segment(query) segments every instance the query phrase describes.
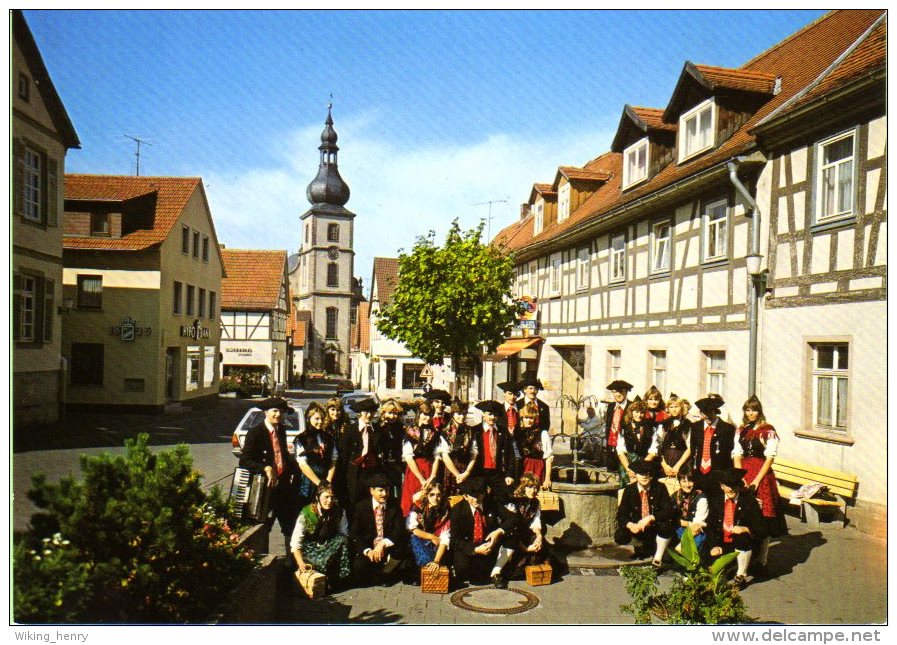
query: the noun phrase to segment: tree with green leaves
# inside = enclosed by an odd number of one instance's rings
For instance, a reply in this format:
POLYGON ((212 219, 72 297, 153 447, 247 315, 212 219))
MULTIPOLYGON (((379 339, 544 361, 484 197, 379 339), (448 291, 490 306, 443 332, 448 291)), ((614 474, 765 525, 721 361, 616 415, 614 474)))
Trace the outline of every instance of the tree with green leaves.
POLYGON ((398 282, 390 302, 379 311, 376 325, 380 332, 392 339, 403 343, 411 353, 432 364, 443 364, 445 358, 450 356, 457 383, 460 365, 479 357, 484 347, 492 353, 511 331, 518 311, 511 294, 514 264, 513 257, 481 241, 484 224, 463 233, 456 218, 452 224, 442 246, 437 246, 434 232, 419 237, 410 253, 400 252, 398 282))

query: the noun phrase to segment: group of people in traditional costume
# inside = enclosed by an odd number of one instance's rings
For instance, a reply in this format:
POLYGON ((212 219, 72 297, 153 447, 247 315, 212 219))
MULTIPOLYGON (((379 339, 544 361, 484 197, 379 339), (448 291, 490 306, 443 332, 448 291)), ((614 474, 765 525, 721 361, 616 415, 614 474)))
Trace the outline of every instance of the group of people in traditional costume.
POLYGON ((401 581, 417 583, 422 568, 433 572, 440 566, 452 566, 456 581, 505 588, 509 580, 523 565, 540 563, 548 557, 543 538, 538 492, 550 487, 552 451, 549 408, 535 396, 542 384, 533 378, 519 384, 504 383, 505 403, 487 399, 476 404, 483 421, 470 426, 467 404, 438 389, 426 393, 422 400, 403 402, 391 398, 379 406, 373 397, 351 403, 358 420, 348 421, 339 398, 330 399, 324 406, 312 402, 305 411, 305 429, 290 447, 280 418, 290 410, 284 398, 270 398, 259 403, 266 419, 248 431, 239 464, 253 473, 264 473, 271 491, 270 505, 284 535, 290 566, 304 572, 311 568, 327 575, 330 588, 401 581), (405 423, 409 411, 414 410, 414 423, 405 423))
POLYGON ((618 510, 615 541, 620 544, 634 543, 634 558, 650 558, 654 567, 661 567, 665 551, 671 544, 676 549, 685 530, 691 533, 702 556, 711 559, 732 551, 737 552, 734 583, 741 588, 747 585, 749 572, 755 578, 766 577, 769 538, 786 532, 775 477, 771 468, 778 449, 778 436, 765 417, 760 400, 753 395, 742 405, 743 421, 737 428, 719 415, 726 402, 718 394, 710 394, 694 402, 698 414, 689 418, 690 402, 671 393, 666 401, 653 385, 642 398, 628 399, 632 384, 617 379, 608 385, 614 401, 606 408, 602 458, 609 468, 618 468, 624 490, 618 510), (676 483, 670 487, 658 480, 665 478, 676 483))

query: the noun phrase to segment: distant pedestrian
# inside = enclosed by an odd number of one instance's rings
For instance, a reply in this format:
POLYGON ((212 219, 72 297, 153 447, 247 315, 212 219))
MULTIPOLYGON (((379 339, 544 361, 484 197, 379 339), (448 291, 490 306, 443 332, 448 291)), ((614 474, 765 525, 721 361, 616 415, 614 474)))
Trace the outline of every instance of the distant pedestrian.
POLYGON ((261 396, 265 397, 269 396, 270 390, 270 378, 267 372, 264 372, 261 378, 261 383, 262 389, 261 396))

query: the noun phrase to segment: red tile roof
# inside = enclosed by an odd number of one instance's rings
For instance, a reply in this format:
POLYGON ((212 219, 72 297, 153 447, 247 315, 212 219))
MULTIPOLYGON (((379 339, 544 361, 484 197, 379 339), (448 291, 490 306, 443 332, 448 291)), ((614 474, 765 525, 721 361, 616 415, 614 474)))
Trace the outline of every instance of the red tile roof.
POLYGON ((610 178, 610 173, 571 166, 559 166, 554 182, 551 186, 552 190, 557 190, 561 177, 565 177, 569 181, 605 182, 610 178))
POLYGON ((499 232, 495 239, 513 251, 520 251, 540 244, 561 235, 572 234, 586 223, 596 222, 632 203, 738 156, 753 151, 756 143, 750 131, 757 123, 810 84, 868 29, 884 11, 878 10, 841 10, 831 12, 750 61, 740 69, 758 78, 781 77, 781 91, 770 99, 728 139, 712 150, 679 164, 674 160, 642 185, 621 193, 620 182, 623 155, 609 151, 597 158, 603 168, 614 175, 564 221, 548 228, 535 237, 521 234, 525 229, 519 220, 499 232))
POLYGON ((367 353, 370 351, 370 301, 362 301, 358 303, 357 316, 357 323, 352 326, 351 339, 351 350, 367 353))
POLYGON ((221 308, 229 310, 244 310, 269 311, 277 308, 282 286, 285 281, 285 270, 287 254, 285 250, 251 250, 226 248, 221 250, 227 277, 222 280, 221 308))
POLYGON ((648 129, 654 130, 671 131, 675 132, 677 128, 676 124, 663 122, 663 116, 664 110, 657 108, 651 108, 635 106, 626 106, 639 121, 648 129))
POLYGON ((698 77, 708 89, 726 88, 759 93, 772 93, 775 86, 776 73, 756 72, 743 69, 735 69, 696 64, 693 68, 699 73, 698 77))
MULTIPOLYGON (((399 269, 399 262, 397 258, 391 258, 375 257, 373 267, 372 289, 376 283, 377 291, 376 296, 381 307, 389 302, 397 284, 399 269)), ((372 301, 376 298, 372 290, 371 296, 372 301)))
POLYGON ((68 249, 129 250, 141 250, 163 243, 178 220, 191 196, 199 189, 205 202, 205 195, 201 179, 197 177, 143 177, 100 175, 66 174, 64 180, 64 200, 101 201, 124 201, 150 194, 156 194, 155 211, 151 228, 137 230, 118 238, 65 235, 63 239, 63 247, 68 249))
POLYGON ((304 347, 307 337, 307 331, 310 326, 311 318, 311 312, 306 310, 297 310, 294 303, 290 303, 290 314, 288 320, 288 327, 287 332, 291 335, 293 347, 298 348, 304 347))

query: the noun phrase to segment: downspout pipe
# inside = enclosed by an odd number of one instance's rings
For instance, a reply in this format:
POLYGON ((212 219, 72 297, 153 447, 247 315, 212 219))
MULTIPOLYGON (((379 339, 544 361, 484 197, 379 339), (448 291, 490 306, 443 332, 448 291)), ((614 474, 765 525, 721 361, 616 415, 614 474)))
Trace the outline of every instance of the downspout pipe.
MULTIPOLYGON (((749 361, 748 396, 756 394, 758 341, 760 282, 759 277, 749 276, 751 284, 751 289, 749 301, 749 361)), ((751 252, 756 255, 760 255, 760 213, 755 200, 748 190, 737 176, 738 167, 736 159, 727 163, 730 181, 747 204, 749 211, 746 216, 751 218, 750 234, 751 238, 751 252)))

